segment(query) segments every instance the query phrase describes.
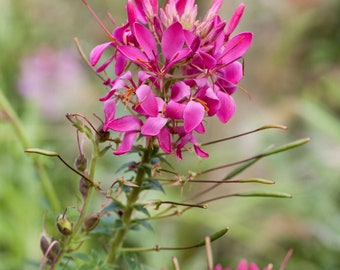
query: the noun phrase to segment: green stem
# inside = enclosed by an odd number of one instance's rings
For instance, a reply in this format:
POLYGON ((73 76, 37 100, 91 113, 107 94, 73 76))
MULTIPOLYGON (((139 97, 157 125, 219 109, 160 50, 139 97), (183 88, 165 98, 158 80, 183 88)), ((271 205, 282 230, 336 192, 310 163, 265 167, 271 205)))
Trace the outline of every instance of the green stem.
MULTIPOLYGON (((91 185, 88 190, 87 196, 84 199, 84 201, 80 210, 80 213, 77 221, 73 228, 73 233, 66 240, 64 244, 64 247, 56 262, 54 263, 53 268, 53 269, 57 269, 57 268, 65 254, 68 250, 68 248, 72 242, 75 236, 77 236, 80 230, 85 218, 93 191, 95 187, 91 185)), ((91 164, 89 178, 92 182, 93 183, 94 182, 94 178, 97 161, 97 160, 99 156, 99 147, 98 143, 94 140, 92 140, 93 146, 93 152, 91 160, 91 164)))
MULTIPOLYGON (((123 226, 116 234, 111 243, 111 247, 107 259, 107 263, 111 264, 115 263, 118 256, 118 253, 128 232, 130 228, 134 207, 138 199, 142 186, 143 182, 145 179, 145 170, 143 166, 139 166, 135 180, 135 184, 139 187, 134 187, 128 197, 123 216, 122 217, 123 226)), ((146 164, 149 163, 149 152, 147 149, 144 153, 142 160, 142 164, 146 164)))
MULTIPOLYGON (((39 159, 40 158, 32 155, 34 166, 39 176, 42 187, 46 196, 47 197, 52 209, 56 212, 60 212, 62 208, 50 179, 45 169, 39 159)), ((26 137, 20 120, 15 111, 8 100, 3 93, 2 89, 0 89, 0 106, 6 115, 9 119, 14 131, 23 147, 25 149, 29 148, 29 143, 27 137, 26 137)))

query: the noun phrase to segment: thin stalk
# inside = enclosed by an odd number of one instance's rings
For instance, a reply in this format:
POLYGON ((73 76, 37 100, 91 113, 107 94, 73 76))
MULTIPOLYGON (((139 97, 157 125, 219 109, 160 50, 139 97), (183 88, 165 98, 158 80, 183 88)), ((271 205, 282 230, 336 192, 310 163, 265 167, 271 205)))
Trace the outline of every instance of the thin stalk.
MULTIPOLYGON (((62 209, 58 198, 54 188, 50 179, 44 167, 40 161, 39 157, 32 156, 32 158, 35 169, 39 177, 44 193, 48 200, 53 211, 58 212, 62 209)), ((0 106, 6 115, 8 117, 16 135, 17 135, 20 142, 24 149, 29 148, 29 142, 25 134, 20 120, 15 111, 8 100, 3 93, 2 89, 0 89, 0 106)))
MULTIPOLYGON (((127 202, 125 208, 124 213, 122 217, 123 227, 116 234, 112 241, 108 256, 106 262, 110 264, 114 264, 118 257, 118 253, 129 230, 132 218, 134 207, 138 199, 140 193, 142 189, 142 185, 145 179, 145 170, 143 166, 139 166, 135 180, 136 187, 132 188, 131 192, 127 198, 127 202)), ((147 164, 149 161, 149 152, 147 149, 144 153, 142 160, 142 164, 147 164)))
MULTIPOLYGON (((96 188, 95 185, 89 185, 88 193, 84 199, 82 206, 80 210, 78 219, 76 223, 73 228, 73 232, 66 240, 64 244, 65 248, 63 248, 63 249, 57 260, 53 266, 53 269, 57 269, 58 265, 59 265, 61 261, 66 251, 67 253, 67 248, 72 242, 75 236, 77 236, 79 231, 80 231, 86 215, 93 191, 96 188)), ((91 165, 89 175, 89 179, 92 184, 93 182, 95 172, 97 160, 99 156, 99 148, 98 143, 94 140, 92 140, 93 146, 93 151, 91 161, 91 165)))

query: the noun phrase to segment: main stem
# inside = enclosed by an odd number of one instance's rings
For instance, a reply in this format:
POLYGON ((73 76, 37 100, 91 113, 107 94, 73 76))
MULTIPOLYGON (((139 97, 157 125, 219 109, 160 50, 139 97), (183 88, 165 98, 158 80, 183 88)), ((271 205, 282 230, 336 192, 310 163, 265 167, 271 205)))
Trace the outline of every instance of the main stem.
MULTIPOLYGON (((107 259, 107 263, 111 264, 115 263, 115 262, 118 257, 118 253, 128 232, 130 228, 134 207, 138 199, 145 177, 145 170, 143 166, 139 166, 135 180, 135 184, 139 187, 134 187, 128 197, 125 209, 122 218, 123 227, 117 232, 111 243, 111 247, 107 259)), ((147 149, 144 153, 142 160, 141 165, 149 163, 149 152, 147 149)))

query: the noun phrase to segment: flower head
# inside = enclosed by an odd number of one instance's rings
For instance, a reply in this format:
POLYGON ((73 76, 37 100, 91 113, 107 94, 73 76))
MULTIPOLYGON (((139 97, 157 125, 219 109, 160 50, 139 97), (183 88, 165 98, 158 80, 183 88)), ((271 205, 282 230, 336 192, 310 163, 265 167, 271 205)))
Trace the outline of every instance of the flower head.
MULTIPOLYGON (((254 263, 253 262, 249 263, 244 259, 242 259, 239 263, 236 269, 234 270, 260 270, 260 268, 254 263)), ((233 270, 230 268, 224 268, 220 265, 216 265, 218 266, 215 266, 214 270, 233 270)), ((272 270, 274 265, 270 264, 266 267, 262 269, 265 270, 272 270)))
POLYGON ((110 41, 96 46, 92 51, 90 57, 90 64, 97 67, 97 72, 101 72, 107 76, 104 84, 110 87, 109 92, 103 97, 105 118, 104 129, 125 134, 122 143, 114 154, 121 154, 131 151, 136 138, 146 137, 146 144, 154 143, 156 139, 163 152, 176 154, 178 158, 182 158, 182 152, 188 144, 192 144, 197 156, 208 157, 207 153, 201 149, 195 135, 205 133, 204 121, 206 117, 217 116, 222 123, 228 122, 235 112, 235 102, 231 95, 236 91, 237 85, 243 76, 243 66, 238 60, 242 57, 249 47, 252 40, 252 33, 246 32, 231 36, 241 19, 244 9, 243 3, 235 11, 228 23, 222 20, 218 14, 223 0, 214 0, 211 7, 202 21, 197 19, 197 6, 194 0, 169 0, 163 8, 159 8, 157 0, 129 0, 126 5, 127 15, 127 22, 122 26, 115 28, 112 33, 110 41), (124 104, 126 115, 116 118, 115 113, 117 104, 124 104), (136 79, 129 70, 134 65, 138 71, 138 75, 136 79), (106 50, 113 51, 109 59, 102 59, 106 50), (108 68, 113 65, 116 74, 111 74, 108 68))

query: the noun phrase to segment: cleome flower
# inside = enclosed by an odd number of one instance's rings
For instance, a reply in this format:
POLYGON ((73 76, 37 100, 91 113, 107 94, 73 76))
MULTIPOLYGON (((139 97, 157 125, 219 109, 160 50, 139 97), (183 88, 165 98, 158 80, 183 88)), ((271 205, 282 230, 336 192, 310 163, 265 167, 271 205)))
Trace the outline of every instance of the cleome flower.
POLYGON ((90 53, 90 62, 97 72, 106 76, 105 85, 109 87, 109 92, 99 100, 104 102, 104 111, 105 117, 104 130, 122 133, 124 137, 114 154, 123 154, 129 152, 135 144, 136 139, 145 138, 146 147, 156 142, 165 153, 174 153, 178 158, 182 159, 182 151, 187 149, 188 144, 192 145, 197 155, 201 157, 209 156, 199 145, 195 135, 205 133, 204 119, 216 115, 222 123, 227 123, 234 114, 236 107, 232 94, 236 91, 237 85, 243 76, 243 66, 240 60, 252 43, 252 33, 246 32, 231 36, 243 15, 244 5, 240 3, 228 23, 220 18, 218 12, 222 4, 223 0, 214 0, 211 7, 201 22, 197 17, 197 6, 194 0, 169 0, 160 9, 157 0, 128 0, 126 5, 127 15, 127 23, 114 29, 108 42, 96 46, 90 53), (116 118, 116 109, 119 104, 124 104, 126 115, 116 118), (130 71, 137 70, 136 76, 130 71), (109 71, 113 68, 114 72, 109 71))

